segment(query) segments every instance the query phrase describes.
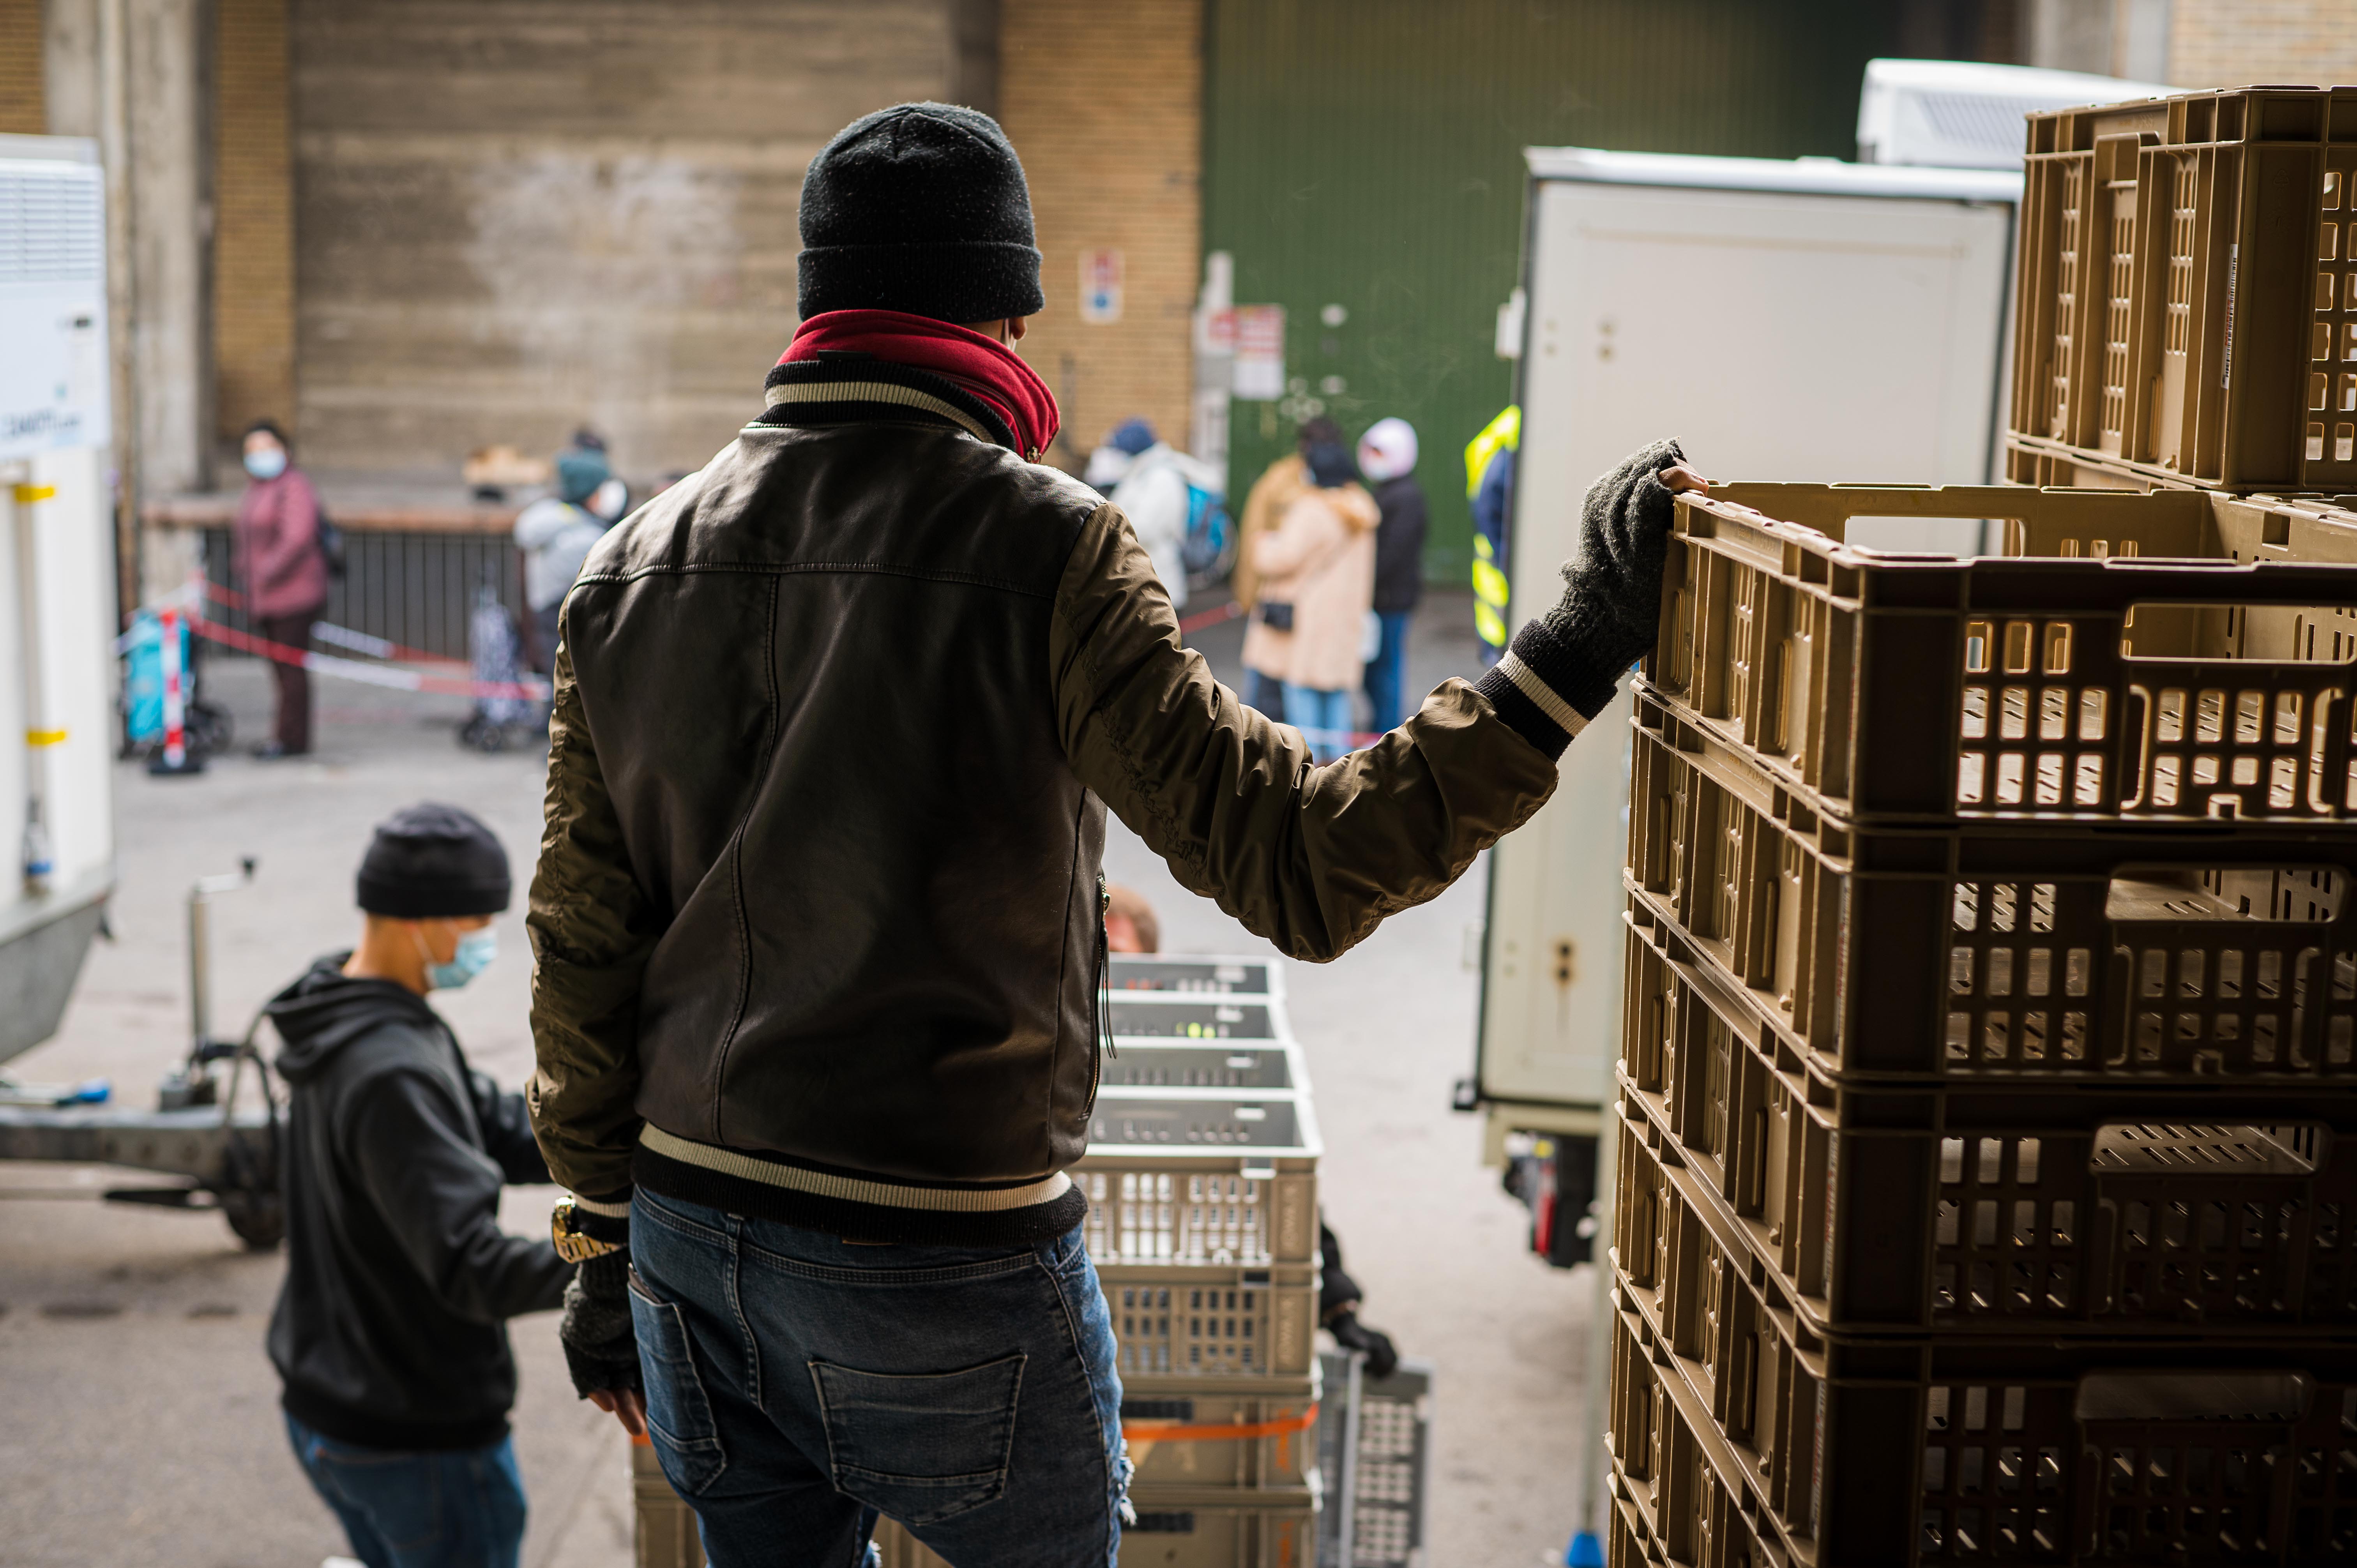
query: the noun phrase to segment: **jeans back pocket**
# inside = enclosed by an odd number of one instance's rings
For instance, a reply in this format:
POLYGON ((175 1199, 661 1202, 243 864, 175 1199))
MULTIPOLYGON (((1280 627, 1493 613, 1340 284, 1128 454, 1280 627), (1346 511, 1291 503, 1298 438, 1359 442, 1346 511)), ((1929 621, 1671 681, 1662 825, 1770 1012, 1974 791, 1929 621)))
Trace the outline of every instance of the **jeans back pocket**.
POLYGON ((702 1381, 694 1361, 689 1337, 677 1305, 656 1299, 633 1272, 630 1281, 630 1305, 644 1378, 648 1425, 665 1470, 676 1488, 693 1496, 702 1494, 726 1470, 726 1459, 702 1381))
POLYGON ((938 1374, 900 1374, 866 1371, 813 1359, 809 1363, 827 1434, 834 1480, 837 1487, 909 1526, 939 1522, 997 1499, 1005 1491, 1025 1356, 1020 1353, 969 1369, 938 1374))

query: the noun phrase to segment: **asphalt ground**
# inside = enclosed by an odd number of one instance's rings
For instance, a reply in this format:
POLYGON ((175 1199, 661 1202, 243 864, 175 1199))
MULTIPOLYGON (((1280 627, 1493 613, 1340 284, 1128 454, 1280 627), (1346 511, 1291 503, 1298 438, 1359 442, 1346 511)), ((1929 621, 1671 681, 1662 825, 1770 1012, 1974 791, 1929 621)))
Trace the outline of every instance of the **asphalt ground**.
MULTIPOLYGON (((1450 1086, 1470 1065, 1478 980, 1465 965, 1466 932, 1482 915, 1482 870, 1437 900, 1398 916, 1335 964, 1289 966, 1293 1021, 1310 1062, 1326 1142, 1322 1200, 1368 1297, 1364 1317, 1436 1367, 1433 1568, 1558 1562, 1572 1527, 1590 1274, 1550 1271, 1523 1250, 1523 1214, 1480 1164, 1480 1123, 1448 1111, 1450 1086)), ((281 1273, 280 1255, 243 1251, 217 1218, 102 1203, 100 1192, 143 1177, 89 1167, 0 1165, 0 1384, 11 1418, 0 1426, 0 1561, 22 1568, 313 1568, 343 1543, 288 1454, 262 1338, 281 1273)), ((188 1040, 184 895, 192 880, 259 857, 255 884, 215 904, 216 1030, 231 1031, 315 956, 350 940, 352 872, 370 824, 402 804, 431 797, 471 808, 500 832, 523 875, 537 842, 544 759, 533 748, 485 757, 453 743, 465 703, 320 682, 320 751, 307 762, 261 764, 232 755, 196 779, 156 779, 127 764, 116 773, 120 873, 110 941, 94 946, 59 1036, 5 1068, 23 1081, 111 1077, 121 1103, 145 1104, 188 1040)), ((549 1315, 512 1326, 522 1382, 515 1438, 533 1507, 524 1563, 619 1568, 630 1561, 628 1461, 619 1427, 572 1397, 549 1315)), ((502 958, 468 990, 436 997, 476 1064, 511 1086, 529 1073, 528 956, 519 912, 498 922, 502 958)), ((1180 890, 1157 856, 1115 822, 1107 871, 1157 905, 1167 950, 1266 950, 1209 902, 1180 890)), ((1469 599, 1436 595, 1417 621, 1410 655, 1416 691, 1475 666, 1469 599)), ((251 661, 220 660, 208 678, 248 739, 266 726, 266 682, 251 661)), ((511 1188, 501 1213, 511 1230, 540 1230, 554 1190, 511 1188)), ((1235 678, 1241 621, 1196 635, 1224 680, 1235 678)))

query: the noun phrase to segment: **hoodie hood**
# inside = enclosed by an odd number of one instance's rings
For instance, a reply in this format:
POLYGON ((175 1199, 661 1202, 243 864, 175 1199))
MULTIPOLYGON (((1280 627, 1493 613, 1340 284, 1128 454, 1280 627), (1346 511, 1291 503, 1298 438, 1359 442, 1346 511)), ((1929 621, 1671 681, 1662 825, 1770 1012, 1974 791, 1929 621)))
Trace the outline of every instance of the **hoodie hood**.
POLYGON ((301 1084, 317 1076, 337 1051, 389 1021, 425 1026, 440 1032, 444 1023, 423 998, 390 980, 348 978, 340 970, 351 954, 345 950, 320 957, 304 975, 270 1000, 264 1010, 285 1044, 274 1062, 279 1074, 290 1084, 301 1084))

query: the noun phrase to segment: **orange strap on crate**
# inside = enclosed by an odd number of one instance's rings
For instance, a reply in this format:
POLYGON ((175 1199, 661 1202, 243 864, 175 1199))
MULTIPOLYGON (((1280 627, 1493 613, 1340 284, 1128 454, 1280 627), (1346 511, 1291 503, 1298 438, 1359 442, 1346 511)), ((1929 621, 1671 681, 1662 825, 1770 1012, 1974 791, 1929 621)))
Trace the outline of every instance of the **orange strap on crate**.
POLYGON ((1315 1425, 1318 1415, 1319 1404, 1313 1402, 1300 1414, 1265 1422, 1220 1424, 1167 1424, 1149 1421, 1124 1422, 1123 1433, 1156 1442, 1236 1440, 1280 1435, 1304 1431, 1315 1425))

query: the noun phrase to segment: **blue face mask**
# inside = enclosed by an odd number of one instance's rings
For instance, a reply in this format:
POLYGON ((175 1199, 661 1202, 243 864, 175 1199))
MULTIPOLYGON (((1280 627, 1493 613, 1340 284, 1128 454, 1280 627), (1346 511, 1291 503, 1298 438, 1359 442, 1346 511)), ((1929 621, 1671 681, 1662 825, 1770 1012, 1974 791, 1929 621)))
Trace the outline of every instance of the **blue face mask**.
POLYGON ((254 479, 266 481, 276 478, 285 470, 288 456, 283 448, 273 446, 267 448, 247 452, 243 457, 243 467, 254 479))
POLYGON ((463 933, 458 939, 451 961, 441 963, 428 963, 427 979, 431 988, 438 990, 461 988, 484 971, 497 956, 497 941, 495 929, 487 927, 463 933))

